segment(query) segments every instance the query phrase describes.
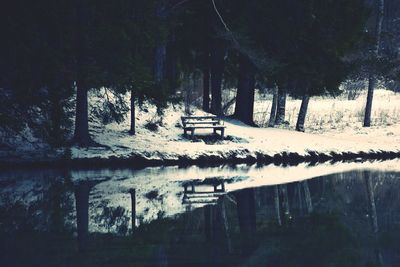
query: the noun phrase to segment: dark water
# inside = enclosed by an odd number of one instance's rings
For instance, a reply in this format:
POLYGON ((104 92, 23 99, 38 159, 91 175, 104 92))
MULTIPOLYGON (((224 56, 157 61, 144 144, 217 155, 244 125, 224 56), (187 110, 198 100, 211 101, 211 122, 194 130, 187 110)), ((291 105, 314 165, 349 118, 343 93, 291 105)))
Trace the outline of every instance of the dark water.
POLYGON ((378 171, 358 170, 326 175, 303 181, 277 185, 260 186, 260 183, 247 183, 258 173, 244 167, 239 174, 208 177, 204 179, 187 181, 182 174, 200 176, 199 172, 164 169, 91 171, 79 172, 52 170, 24 172, 10 172, 0 174, 1 203, 0 208, 0 266, 328 266, 400 266, 400 173, 392 171, 378 171), (165 176, 176 177, 169 181, 165 176))

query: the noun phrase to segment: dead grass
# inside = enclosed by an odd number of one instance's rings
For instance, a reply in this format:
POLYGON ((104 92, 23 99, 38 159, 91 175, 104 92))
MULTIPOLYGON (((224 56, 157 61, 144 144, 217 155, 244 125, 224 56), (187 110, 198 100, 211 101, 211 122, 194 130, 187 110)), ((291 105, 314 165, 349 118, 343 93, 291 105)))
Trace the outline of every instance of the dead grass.
MULTIPOLYGON (((339 132, 347 130, 359 130, 363 125, 366 96, 366 92, 362 92, 355 100, 349 100, 344 96, 338 98, 314 97, 310 100, 308 113, 306 119, 305 126, 308 132, 316 133, 339 132)), ((376 127, 385 127, 400 123, 400 94, 381 89, 375 91, 372 113, 372 125, 376 127)), ((267 127, 270 115, 271 99, 263 99, 259 97, 255 104, 255 110, 254 119, 256 123, 262 127, 267 127)), ((294 130, 301 101, 288 97, 286 107, 286 119, 289 123, 289 128, 294 130)))

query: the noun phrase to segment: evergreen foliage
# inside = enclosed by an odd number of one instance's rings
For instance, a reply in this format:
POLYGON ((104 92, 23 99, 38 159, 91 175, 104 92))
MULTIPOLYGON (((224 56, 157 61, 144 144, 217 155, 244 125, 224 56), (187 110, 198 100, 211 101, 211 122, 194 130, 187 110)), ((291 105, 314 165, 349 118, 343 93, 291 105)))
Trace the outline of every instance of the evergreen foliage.
POLYGON ((377 60, 371 56, 371 45, 373 41, 373 21, 376 16, 373 1, 353 0, 259 0, 241 1, 215 0, 211 1, 145 0, 118 0, 114 1, 96 0, 53 1, 47 0, 30 1, 16 0, 5 4, 0 11, 0 28, 3 39, 0 43, 0 121, 2 130, 17 132, 28 126, 47 138, 52 145, 62 145, 72 132, 71 112, 76 111, 75 130, 75 141, 81 145, 92 145, 88 128, 88 116, 87 91, 105 88, 116 96, 118 104, 108 103, 94 111, 107 123, 113 121, 121 122, 128 111, 129 104, 123 103, 121 96, 130 92, 133 98, 131 105, 140 104, 146 99, 153 101, 161 112, 167 101, 175 97, 175 91, 183 80, 195 73, 203 72, 205 94, 211 93, 211 100, 207 94, 203 107, 208 110, 211 101, 211 112, 222 115, 221 88, 238 86, 241 92, 236 100, 239 110, 235 114, 248 123, 252 123, 252 99, 255 86, 277 87, 296 97, 330 94, 340 94, 339 87, 346 79, 362 79, 364 74, 374 72, 389 84, 395 84, 399 78, 397 45, 400 39, 398 22, 399 6, 395 1, 388 1, 387 6, 391 7, 384 22, 382 42, 382 55, 377 60))

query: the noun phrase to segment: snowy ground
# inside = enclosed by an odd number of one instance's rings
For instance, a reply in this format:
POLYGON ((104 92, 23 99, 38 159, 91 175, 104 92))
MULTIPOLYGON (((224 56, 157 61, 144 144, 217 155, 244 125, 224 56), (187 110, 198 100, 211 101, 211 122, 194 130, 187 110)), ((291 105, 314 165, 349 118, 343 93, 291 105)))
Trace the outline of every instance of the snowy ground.
MULTIPOLYGON (((235 120, 225 119, 227 139, 213 144, 207 144, 201 140, 191 141, 184 137, 179 118, 185 113, 182 105, 170 105, 165 111, 165 115, 161 120, 157 117, 155 107, 146 104, 137 114, 137 134, 131 137, 128 133, 130 119, 128 115, 123 123, 119 124, 114 123, 104 126, 96 122, 90 123, 91 133, 96 141, 110 148, 72 148, 73 158, 107 158, 112 157, 127 158, 138 155, 148 159, 175 160, 183 156, 190 159, 212 156, 223 158, 233 157, 238 158, 255 157, 259 154, 272 156, 284 152, 293 152, 302 155, 306 155, 308 151, 316 151, 320 153, 343 152, 395 151, 400 151, 400 95, 386 90, 376 90, 373 108, 373 126, 369 128, 362 128, 363 109, 366 96, 362 95, 355 100, 324 98, 320 97, 311 99, 306 124, 306 133, 300 133, 293 130, 301 101, 289 98, 287 104, 287 111, 286 118, 289 122, 289 126, 282 128, 256 128, 247 126, 235 120), (152 131, 143 126, 150 122, 159 123, 158 130, 152 131)), ((268 120, 271 101, 269 97, 258 96, 255 106, 255 121, 262 125, 268 120)), ((197 115, 206 113, 192 107, 192 111, 197 115)), ((199 135, 208 135, 211 130, 205 130, 199 135)))

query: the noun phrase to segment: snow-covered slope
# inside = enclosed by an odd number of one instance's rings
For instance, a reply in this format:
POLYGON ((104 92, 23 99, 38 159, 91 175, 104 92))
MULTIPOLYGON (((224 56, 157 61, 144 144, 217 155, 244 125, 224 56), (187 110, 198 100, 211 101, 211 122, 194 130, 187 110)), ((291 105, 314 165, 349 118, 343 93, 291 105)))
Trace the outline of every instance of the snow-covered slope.
MULTIPOLYGON (((311 133, 301 133, 293 131, 292 127, 280 128, 260 128, 250 127, 232 119, 225 119, 227 139, 210 144, 200 139, 193 141, 184 137, 179 118, 185 113, 182 105, 171 105, 166 109, 162 120, 157 116, 155 107, 148 104, 137 113, 137 132, 135 136, 128 135, 129 123, 130 119, 128 115, 123 123, 119 124, 114 123, 104 126, 95 121, 91 125, 91 133, 96 141, 109 147, 83 148, 73 147, 73 158, 107 158, 111 157, 126 158, 141 156, 146 159, 176 161, 183 158, 191 160, 203 159, 209 157, 216 159, 249 158, 256 158, 262 155, 273 156, 284 152, 302 155, 309 155, 309 150, 329 155, 333 152, 339 154, 378 151, 393 151, 397 153, 400 151, 400 95, 386 90, 377 90, 374 101, 375 116, 380 116, 374 119, 375 125, 370 128, 363 128, 360 118, 364 99, 363 94, 356 100, 321 98, 311 101, 306 127, 311 133), (149 130, 144 126, 150 122, 159 122, 158 130, 154 131, 149 130), (379 115, 378 110, 384 114, 379 115)), ((292 125, 300 103, 298 100, 288 99, 287 118, 292 125)), ((270 106, 270 100, 257 98, 255 120, 258 111, 270 106)), ((210 136, 210 130, 196 131, 199 136, 210 136)), ((207 114, 192 106, 193 114, 200 115, 207 114)), ((266 112, 265 117, 270 117, 266 112)))
MULTIPOLYGON (((316 97, 311 99, 305 124, 306 134, 293 131, 301 101, 289 97, 287 101, 286 119, 289 125, 278 128, 260 128, 250 127, 232 119, 225 119, 226 133, 226 140, 210 140, 211 130, 196 131, 200 138, 193 141, 184 137, 180 121, 185 109, 183 104, 171 104, 166 108, 162 117, 158 115, 155 106, 145 102, 142 108, 137 108, 136 120, 137 124, 135 137, 128 134, 130 119, 129 112, 121 124, 113 123, 104 125, 91 112, 90 123, 90 132, 95 141, 105 146, 86 148, 72 147, 72 157, 74 161, 82 159, 123 160, 128 159, 132 161, 152 162, 156 164, 169 163, 177 164, 184 161, 188 163, 222 161, 243 162, 288 155, 297 156, 299 161, 320 154, 327 156, 338 156, 337 161, 343 153, 348 153, 342 158, 356 158, 359 152, 366 153, 384 151, 400 154, 400 94, 380 89, 375 92, 373 108, 372 128, 362 128, 363 109, 366 97, 364 93, 354 100, 348 100, 343 97, 336 98, 316 97), (157 130, 149 130, 148 124, 156 125, 157 130)), ((0 147, 0 159, 7 164, 15 162, 19 159, 35 160, 56 158, 65 153, 61 150, 53 151, 46 144, 34 137, 27 128, 20 136, 7 136, 11 141, 8 147, 0 147)), ((265 125, 268 121, 271 103, 271 96, 257 93, 256 97, 254 119, 260 125, 265 125)), ((92 107, 102 102, 101 94, 91 94, 89 100, 92 107)), ((192 105, 191 110, 194 115, 208 115, 192 105)), ((125 100, 129 103, 129 93, 125 100)), ((7 138, 0 133, 2 139, 7 138)))

